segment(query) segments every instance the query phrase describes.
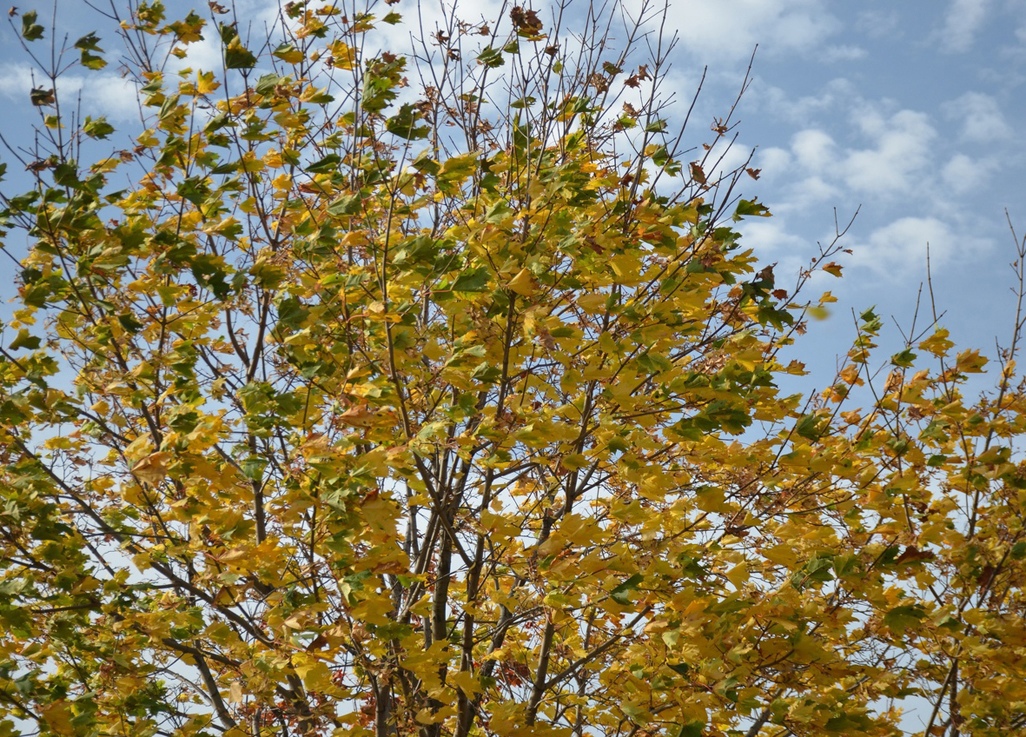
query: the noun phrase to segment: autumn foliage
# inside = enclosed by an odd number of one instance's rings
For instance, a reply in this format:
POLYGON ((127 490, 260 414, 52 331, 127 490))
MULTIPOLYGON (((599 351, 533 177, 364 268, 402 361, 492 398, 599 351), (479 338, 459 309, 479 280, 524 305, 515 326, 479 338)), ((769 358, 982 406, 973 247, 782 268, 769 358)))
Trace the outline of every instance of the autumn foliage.
POLYGON ((795 395, 805 321, 832 298, 803 296, 816 271, 840 276, 837 242, 794 278, 759 263, 733 224, 770 213, 738 188, 756 170, 721 167, 735 124, 729 116, 694 134, 674 129, 663 88, 670 49, 655 6, 506 8, 493 19, 387 1, 362 9, 329 2, 288 2, 260 35, 218 3, 173 19, 158 0, 104 6, 106 27, 67 45, 29 9, 11 17, 27 53, 42 63, 28 95, 40 113, 35 148, 8 150, 3 199, 4 251, 17 261, 17 298, 4 309, 0 369, 0 735, 231 737, 382 735, 450 736, 1007 735, 1026 730, 1026 473, 1015 447, 1026 426, 1026 399, 1014 370, 1018 331, 994 373, 995 389, 972 402, 963 387, 985 364, 978 352, 959 352, 934 323, 888 360, 872 351, 883 322, 869 309, 858 320, 853 348, 824 392, 795 395), (65 75, 107 74, 118 65, 138 85, 139 123, 78 116, 61 89, 65 75), (221 48, 218 69, 188 66, 198 43, 221 48))

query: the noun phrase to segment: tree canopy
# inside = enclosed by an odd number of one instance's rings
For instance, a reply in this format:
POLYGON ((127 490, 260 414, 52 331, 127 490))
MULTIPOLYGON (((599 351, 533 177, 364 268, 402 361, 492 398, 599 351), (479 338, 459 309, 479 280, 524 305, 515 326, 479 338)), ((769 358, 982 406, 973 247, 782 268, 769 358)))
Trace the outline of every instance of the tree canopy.
MULTIPOLYGON (((161 2, 112 2, 96 15, 106 26, 69 44, 31 9, 11 10, 12 23, 38 70, 28 95, 40 114, 33 145, 6 151, 33 179, 23 193, 3 185, 3 251, 17 263, 17 297, 2 315, 0 384, 0 735, 231 737, 383 735, 450 736, 1007 735, 1026 728, 1026 470, 1014 447, 1026 424, 1026 399, 1015 368, 1021 313, 990 390, 974 401, 964 385, 986 362, 978 351, 958 351, 934 319, 889 360, 873 352, 883 321, 869 309, 858 318, 853 347, 824 391, 804 397, 786 388, 801 374, 804 327, 833 297, 804 297, 815 272, 841 276, 837 241, 786 284, 741 241, 735 223, 770 211, 739 193, 754 168, 724 169, 722 153, 734 134, 733 114, 715 120, 704 144, 673 122, 665 89, 672 39, 661 35, 662 8, 643 3, 537 8, 506 4, 495 17, 385 3, 287 2, 261 30, 218 3, 172 18, 161 2), (139 124, 78 114, 68 76, 108 75, 114 67, 138 90, 139 124), (215 69, 191 65, 201 45, 220 50, 215 69)), ((1022 296, 1025 243, 1019 241, 1015 287, 1022 296)))

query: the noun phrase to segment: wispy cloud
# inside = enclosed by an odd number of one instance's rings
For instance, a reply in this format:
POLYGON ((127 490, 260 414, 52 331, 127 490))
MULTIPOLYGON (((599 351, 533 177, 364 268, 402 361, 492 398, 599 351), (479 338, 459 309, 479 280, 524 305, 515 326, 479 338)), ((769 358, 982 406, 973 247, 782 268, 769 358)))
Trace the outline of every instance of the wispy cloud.
POLYGON ((936 131, 925 113, 904 109, 888 116, 872 106, 867 106, 852 115, 864 144, 843 146, 822 128, 808 128, 800 131, 792 137, 789 151, 797 168, 807 177, 804 184, 806 196, 815 192, 828 196, 840 186, 859 196, 882 197, 911 191, 923 179, 923 171, 929 163, 936 131))
POLYGON ((764 91, 761 87, 753 89, 752 94, 756 103, 764 107, 773 115, 789 122, 805 125, 820 114, 836 109, 843 105, 847 108, 854 99, 858 98, 858 91, 848 79, 840 77, 830 81, 816 94, 793 97, 783 87, 769 86, 764 91))
POLYGON ((968 92, 944 105, 944 112, 950 118, 961 122, 961 136, 966 140, 977 143, 989 143, 1008 138, 1012 133, 1012 127, 1007 123, 996 99, 989 95, 976 92, 968 92))
POLYGON ((934 217, 903 217, 873 230, 865 240, 854 240, 851 260, 854 265, 866 267, 881 275, 894 280, 899 280, 915 273, 925 275, 928 251, 932 268, 977 252, 987 246, 986 242, 958 230, 951 224, 934 217))
POLYGON ((990 0, 952 0, 944 17, 944 24, 937 34, 938 39, 945 49, 950 52, 965 52, 971 47, 978 32, 986 19, 990 4, 990 0))
POLYGON ((999 162, 993 158, 975 159, 963 153, 957 153, 946 163, 941 171, 941 179, 948 192, 955 195, 963 195, 977 189, 985 183, 994 171, 999 168, 999 162))
POLYGON ((822 53, 821 59, 827 63, 857 61, 866 57, 868 53, 863 47, 850 44, 843 44, 841 45, 834 45, 826 47, 822 53))
POLYGON ((928 164, 932 150, 931 142, 937 135, 926 114, 908 109, 886 116, 873 109, 868 109, 857 115, 856 119, 861 131, 871 139, 871 145, 865 148, 855 148, 844 153, 840 166, 844 182, 854 190, 878 196, 908 192, 921 178, 921 171, 928 164))
POLYGON ((873 38, 881 38, 899 34, 900 26, 900 15, 895 9, 885 11, 881 10, 865 10, 858 14, 855 27, 860 31, 873 38))
POLYGON ((33 84, 33 68, 27 64, 21 63, 6 63, 0 66, 0 93, 11 100, 22 101, 27 100, 33 84))
POLYGON ((704 60, 736 60, 749 55, 758 43, 762 53, 774 54, 784 52, 807 53, 822 46, 826 40, 840 29, 840 23, 821 0, 697 0, 696 2, 676 3, 671 10, 683 46, 704 60))

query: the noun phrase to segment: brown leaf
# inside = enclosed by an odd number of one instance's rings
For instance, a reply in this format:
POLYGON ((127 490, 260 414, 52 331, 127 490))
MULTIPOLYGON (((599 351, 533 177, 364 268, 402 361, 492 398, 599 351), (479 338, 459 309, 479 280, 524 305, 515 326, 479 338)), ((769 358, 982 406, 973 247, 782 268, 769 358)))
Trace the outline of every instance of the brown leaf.
POLYGON ((692 162, 690 165, 691 176, 694 181, 701 185, 707 184, 707 178, 705 173, 700 164, 696 162, 692 162))
POLYGON ((52 168, 55 166, 54 162, 50 159, 39 159, 28 163, 25 168, 29 171, 36 173, 52 168))
POLYGON ((987 563, 981 571, 978 577, 977 582, 980 590, 986 590, 991 584, 997 572, 997 568, 987 563))
POLYGON ((41 106, 53 105, 55 102, 55 93, 54 89, 37 88, 33 88, 30 93, 30 100, 33 105, 38 107, 41 106))
POLYGON ((920 562, 928 560, 932 560, 936 557, 935 554, 929 551, 922 551, 914 546, 908 546, 895 561, 896 564, 920 562))
POLYGON ((523 35, 534 36, 539 35, 543 28, 543 24, 538 16, 536 11, 532 9, 526 9, 521 6, 514 6, 510 13, 510 17, 516 32, 523 35))
POLYGON ((306 647, 306 652, 311 652, 315 650, 320 650, 329 644, 328 639, 322 634, 318 634, 306 647))

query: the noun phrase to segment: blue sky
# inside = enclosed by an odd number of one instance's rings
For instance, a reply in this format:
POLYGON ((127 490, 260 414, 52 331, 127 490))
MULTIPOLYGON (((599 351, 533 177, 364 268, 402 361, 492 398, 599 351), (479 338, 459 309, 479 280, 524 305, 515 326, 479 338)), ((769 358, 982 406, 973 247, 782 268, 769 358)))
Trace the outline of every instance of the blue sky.
POLYGON ((735 89, 754 45, 758 43, 753 83, 741 106, 739 152, 756 147, 755 165, 763 170, 761 180, 746 187, 770 205, 776 217, 746 227, 748 241, 783 274, 814 253, 814 243, 832 238, 835 207, 841 221, 861 209, 844 242, 853 252, 846 260, 846 278, 833 284, 816 281, 840 297, 832 318, 812 328, 811 335, 832 358, 852 335, 851 311, 875 305, 879 314, 909 325, 919 285, 925 280, 927 244, 938 307, 948 313, 942 321, 962 343, 993 351, 995 337, 1007 344, 1013 316, 1012 273, 1008 265, 1015 255, 1004 210, 1021 233, 1026 227, 1026 134, 1026 3, 1021 0, 970 0, 838 3, 815 0, 719 0, 674 3, 672 13, 678 20, 682 68, 708 65, 712 82, 709 98, 721 98, 735 89))
MULTIPOLYGON (((830 318, 814 323, 794 353, 814 370, 809 384, 823 386, 855 335, 852 314, 872 306, 889 321, 888 341, 875 362, 886 367, 888 353, 900 349, 900 326, 911 323, 929 249, 938 308, 946 313, 942 321, 961 347, 979 347, 992 356, 996 339, 1007 345, 1014 315, 1013 275, 1007 264, 1016 256, 1004 211, 1022 235, 1026 222, 1026 0, 864 0, 855 3, 824 0, 672 0, 668 27, 680 35, 670 79, 683 114, 705 67, 709 70, 689 141, 696 144, 709 137, 708 124, 726 112, 739 89, 756 45, 752 83, 738 110, 738 140, 727 158, 728 165, 740 163, 754 150, 753 166, 762 170, 759 181, 745 180, 743 194, 766 202, 776 216, 742 223, 745 241, 764 261, 777 263, 776 273, 782 287, 817 253, 817 243, 833 240, 836 217, 842 224, 859 212, 843 243, 853 252, 842 260, 846 277, 817 276, 808 295, 828 288, 839 297, 830 318)), ((31 77, 13 30, 0 22, 0 132, 13 141, 22 140, 37 115, 28 102, 31 77)), ((137 119, 134 92, 112 66, 82 86, 73 71, 64 92, 81 87, 83 115, 108 115, 116 125, 137 119)), ((79 0, 57 0, 60 24, 73 38, 97 28, 107 49, 112 46, 100 20, 79 0)), ((243 16, 261 22, 276 0, 236 0, 243 16)), ((0 260, 0 300, 6 301, 14 290, 14 264, 0 260)), ((219 67, 215 47, 199 45, 199 66, 219 67)), ((37 10, 48 19, 53 3, 21 0, 19 11, 37 10)), ((473 0, 464 6, 486 17, 498 0, 473 0)), ((19 186, 9 154, 0 153, 11 169, 12 186, 19 186)), ((414 0, 400 0, 399 11, 410 10, 414 0)))
MULTIPOLYGON (((815 383, 822 385, 854 334, 851 313, 875 305, 879 314, 906 326, 911 321, 919 286, 925 279, 928 244, 938 305, 957 342, 993 351, 995 338, 1008 343, 1014 300, 1009 262, 1015 257, 1004 210, 1021 232, 1026 230, 1026 20, 1026 0, 865 0, 856 4, 818 0, 672 0, 668 27, 680 35, 670 79, 682 114, 705 67, 708 71, 692 134, 695 145, 709 136, 707 125, 726 112, 741 83, 757 44, 752 83, 739 108, 739 137, 726 163, 738 163, 755 149, 754 166, 763 170, 759 181, 746 180, 743 193, 767 203, 776 217, 743 223, 747 244, 776 266, 782 287, 834 232, 835 216, 844 223, 859 209, 859 214, 843 243, 853 251, 844 261, 845 278, 817 277, 812 290, 830 289, 840 298, 829 319, 814 324, 798 352, 816 371, 815 383)), ((11 28, 0 24, 0 98, 6 111, 0 130, 16 137, 35 116, 28 102, 29 71, 11 28)), ((82 88, 83 114, 107 114, 113 121, 137 118, 133 92, 111 67, 82 88)), ((74 37, 107 24, 77 0, 57 0, 59 23, 74 37)), ((277 0, 237 0, 244 18, 268 17, 277 0)), ((486 16, 497 0, 464 4, 464 13, 486 16)), ((18 5, 21 13, 34 8, 49 19, 53 4, 28 0, 18 5)), ((211 67, 217 63, 215 47, 198 46, 211 67)), ((402 0, 396 9, 412 11, 412 0, 402 0)), ((901 336, 892 329, 893 349, 901 336)))

